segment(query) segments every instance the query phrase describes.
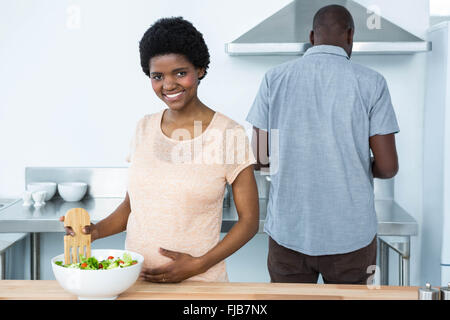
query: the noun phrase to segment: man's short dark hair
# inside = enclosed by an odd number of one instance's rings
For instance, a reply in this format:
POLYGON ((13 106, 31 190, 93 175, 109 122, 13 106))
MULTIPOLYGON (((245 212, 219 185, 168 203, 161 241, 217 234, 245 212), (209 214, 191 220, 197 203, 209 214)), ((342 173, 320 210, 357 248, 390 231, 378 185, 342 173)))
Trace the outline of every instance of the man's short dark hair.
POLYGON ((332 30, 336 32, 341 31, 346 31, 349 29, 354 29, 355 28, 353 19, 349 11, 345 7, 338 5, 328 5, 318 10, 314 17, 313 22, 313 28, 314 32, 318 32, 321 27, 324 27, 331 31, 332 30))
POLYGON ((174 53, 184 55, 196 68, 204 68, 205 73, 199 80, 203 79, 207 72, 210 60, 210 55, 202 34, 194 27, 192 23, 180 17, 172 17, 170 18, 162 18, 156 21, 144 34, 139 43, 140 60, 143 71, 148 77, 150 73, 149 68, 149 62, 151 58, 161 55, 174 53))

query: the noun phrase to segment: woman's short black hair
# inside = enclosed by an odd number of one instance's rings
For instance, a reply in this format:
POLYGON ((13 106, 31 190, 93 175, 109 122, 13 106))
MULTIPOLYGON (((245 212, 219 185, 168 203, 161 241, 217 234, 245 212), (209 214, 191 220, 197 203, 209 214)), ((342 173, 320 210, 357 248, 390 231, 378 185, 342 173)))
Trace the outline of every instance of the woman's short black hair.
POLYGON ((142 69, 147 76, 150 76, 149 63, 150 59, 156 56, 173 53, 184 55, 196 68, 205 68, 205 73, 199 80, 203 79, 207 72, 206 71, 209 65, 210 60, 209 52, 202 35, 193 25, 192 23, 180 17, 173 17, 169 18, 162 18, 156 21, 144 34, 139 44, 140 58, 142 69))

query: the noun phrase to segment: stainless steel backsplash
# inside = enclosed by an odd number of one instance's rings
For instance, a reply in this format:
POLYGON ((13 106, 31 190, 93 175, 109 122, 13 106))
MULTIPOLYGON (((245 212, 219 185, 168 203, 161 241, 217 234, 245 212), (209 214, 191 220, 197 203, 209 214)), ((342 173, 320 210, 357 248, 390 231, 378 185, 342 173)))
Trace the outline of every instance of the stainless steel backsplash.
MULTIPOLYGON (((87 197, 124 197, 127 189, 128 167, 27 167, 25 170, 25 183, 50 181, 58 183, 79 181, 88 183, 87 197)), ((385 180, 375 179, 374 184, 375 199, 382 200, 392 200, 394 197, 394 178, 385 180)), ((259 199, 267 199, 269 193, 270 185, 266 175, 262 175, 258 172, 255 172, 255 177, 258 189, 259 199)), ((227 189, 224 201, 224 207, 228 207, 231 205, 232 193, 231 187, 227 184, 227 189)), ((56 196, 59 196, 57 192, 56 196)))

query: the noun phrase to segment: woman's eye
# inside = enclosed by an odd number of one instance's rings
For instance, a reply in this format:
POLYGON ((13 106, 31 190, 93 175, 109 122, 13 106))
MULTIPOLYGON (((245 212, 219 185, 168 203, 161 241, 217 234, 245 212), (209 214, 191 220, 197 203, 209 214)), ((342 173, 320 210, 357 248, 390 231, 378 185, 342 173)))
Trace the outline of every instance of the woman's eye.
POLYGON ((183 72, 179 72, 178 71, 177 76, 182 77, 186 75, 186 72, 182 71, 183 72))
POLYGON ((152 75, 152 79, 155 80, 161 80, 162 78, 162 76, 160 75, 152 75))

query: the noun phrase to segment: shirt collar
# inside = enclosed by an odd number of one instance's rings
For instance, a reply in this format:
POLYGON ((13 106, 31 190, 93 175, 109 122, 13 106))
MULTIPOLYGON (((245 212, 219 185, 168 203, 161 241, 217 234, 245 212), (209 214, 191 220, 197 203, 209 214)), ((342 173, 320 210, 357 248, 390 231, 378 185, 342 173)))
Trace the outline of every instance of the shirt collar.
POLYGON ((342 47, 331 45, 317 45, 309 48, 304 54, 304 56, 310 55, 313 54, 332 54, 345 57, 345 58, 349 59, 349 58, 346 52, 342 47))

